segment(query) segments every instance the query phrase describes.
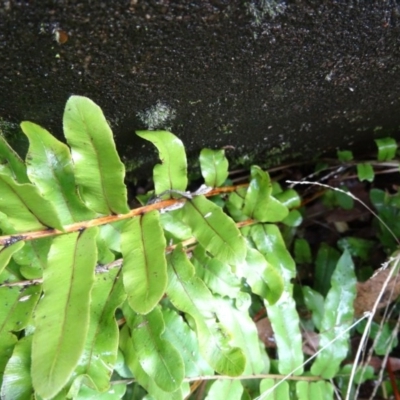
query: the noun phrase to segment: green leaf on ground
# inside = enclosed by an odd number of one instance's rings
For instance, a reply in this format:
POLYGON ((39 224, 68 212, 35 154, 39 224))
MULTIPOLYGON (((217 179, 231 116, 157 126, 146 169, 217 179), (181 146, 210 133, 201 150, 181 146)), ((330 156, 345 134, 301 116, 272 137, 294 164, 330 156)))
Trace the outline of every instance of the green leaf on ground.
POLYGON ((340 257, 340 253, 334 248, 325 243, 321 243, 320 247, 319 247, 315 262, 315 270, 314 289, 320 293, 324 296, 328 293, 331 285, 331 277, 336 267, 338 261, 340 257))
POLYGON ((314 290, 308 286, 303 286, 302 291, 304 299, 305 304, 312 314, 312 320, 316 328, 320 331, 323 317, 324 313, 324 297, 318 292, 314 290))
POLYGON ((296 263, 300 264, 304 264, 311 263, 312 261, 311 249, 309 244, 306 240, 301 238, 297 238, 294 243, 294 256, 296 263))
POLYGON ((330 289, 325 300, 324 315, 321 324, 321 328, 319 348, 323 349, 318 355, 311 367, 311 373, 317 376, 321 376, 325 379, 330 379, 334 377, 340 369, 340 365, 347 355, 349 348, 349 333, 348 329, 352 324, 354 313, 353 303, 356 296, 356 285, 357 281, 354 270, 354 265, 349 253, 346 249, 338 261, 335 271, 332 276, 330 289))
POLYGON ((367 163, 360 163, 358 164, 357 165, 357 172, 358 178, 360 181, 367 180, 365 181, 373 182, 375 174, 374 175, 374 170, 371 164, 367 163))
POLYGON ((394 158, 396 154, 397 148, 397 143, 395 139, 393 138, 388 137, 386 138, 376 139, 375 142, 378 148, 378 161, 388 161, 394 158))
POLYGON ((350 151, 345 150, 343 151, 338 150, 337 152, 337 156, 339 160, 339 161, 343 162, 347 162, 353 160, 353 153, 350 151))

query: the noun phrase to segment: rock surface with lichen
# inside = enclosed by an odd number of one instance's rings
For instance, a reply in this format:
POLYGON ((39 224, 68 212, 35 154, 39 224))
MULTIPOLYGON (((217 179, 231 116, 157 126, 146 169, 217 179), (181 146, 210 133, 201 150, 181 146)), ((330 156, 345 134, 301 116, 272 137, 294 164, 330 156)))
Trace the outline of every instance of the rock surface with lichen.
POLYGON ((39 123, 61 137, 63 107, 71 94, 86 95, 100 105, 113 129, 119 150, 131 169, 156 158, 152 148, 134 135, 135 129, 170 129, 183 140, 189 153, 196 155, 201 147, 234 146, 229 155, 238 162, 279 162, 284 156, 306 158, 326 151, 363 144, 378 136, 397 135, 400 122, 400 82, 398 78, 400 61, 400 6, 395 2, 337 2, 262 0, 239 1, 213 0, 185 2, 171 0, 145 1, 86 2, 62 1, 0 1, 0 71, 0 118, 4 125, 30 120, 39 123))

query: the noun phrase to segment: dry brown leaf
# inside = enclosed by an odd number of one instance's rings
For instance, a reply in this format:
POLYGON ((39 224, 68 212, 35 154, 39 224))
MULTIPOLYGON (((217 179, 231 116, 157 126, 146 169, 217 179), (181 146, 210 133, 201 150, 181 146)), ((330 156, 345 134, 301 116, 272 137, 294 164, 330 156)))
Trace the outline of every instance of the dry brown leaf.
POLYGON ((398 274, 393 274, 385 289, 383 288, 387 279, 391 271, 391 268, 381 268, 371 278, 364 282, 357 282, 357 295, 354 303, 355 317, 361 317, 366 312, 372 311, 381 291, 384 289, 384 292, 377 308, 377 309, 381 309, 385 307, 395 300, 400 294, 400 279, 398 274))

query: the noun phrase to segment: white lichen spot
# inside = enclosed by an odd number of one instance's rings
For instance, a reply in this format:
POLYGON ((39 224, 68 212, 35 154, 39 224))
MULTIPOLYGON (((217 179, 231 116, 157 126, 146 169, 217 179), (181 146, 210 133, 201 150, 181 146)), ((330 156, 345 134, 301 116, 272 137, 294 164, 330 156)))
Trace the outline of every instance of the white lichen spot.
POLYGON ((248 12, 252 16, 253 20, 253 25, 258 27, 264 22, 266 15, 273 19, 278 15, 283 13, 287 7, 285 2, 277 0, 251 0, 247 5, 248 12))
POLYGON ((157 100, 157 103, 149 108, 143 111, 137 113, 138 118, 143 122, 148 130, 153 130, 160 129, 171 130, 171 122, 175 119, 177 111, 163 102, 157 100))
POLYGON ((325 76, 325 80, 329 82, 332 80, 333 74, 333 70, 331 71, 325 76))

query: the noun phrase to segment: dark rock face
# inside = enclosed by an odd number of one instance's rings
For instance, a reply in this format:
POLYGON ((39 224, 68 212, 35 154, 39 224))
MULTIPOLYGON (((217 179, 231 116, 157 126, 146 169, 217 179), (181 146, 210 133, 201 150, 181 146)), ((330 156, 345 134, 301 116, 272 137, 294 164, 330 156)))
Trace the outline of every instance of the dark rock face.
POLYGON ((120 0, 111 2, 67 0, 34 2, 10 0, 0 2, 0 118, 9 121, 33 120, 61 137, 61 117, 66 100, 72 93, 87 96, 101 106, 114 131, 120 152, 128 159, 142 161, 155 153, 143 150, 144 142, 133 134, 135 129, 169 128, 183 140, 190 152, 205 147, 235 146, 237 157, 258 154, 264 162, 268 154, 281 151, 304 158, 339 146, 348 148, 350 143, 364 143, 377 134, 397 134, 400 123, 400 5, 395 1, 308 1, 252 0, 248 1, 202 0, 187 2, 172 0, 120 0))

